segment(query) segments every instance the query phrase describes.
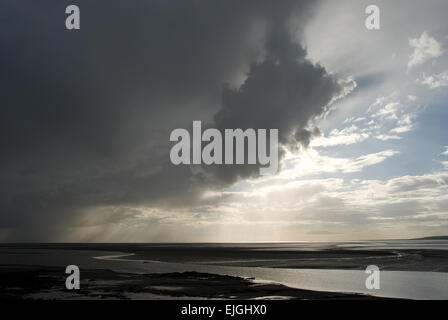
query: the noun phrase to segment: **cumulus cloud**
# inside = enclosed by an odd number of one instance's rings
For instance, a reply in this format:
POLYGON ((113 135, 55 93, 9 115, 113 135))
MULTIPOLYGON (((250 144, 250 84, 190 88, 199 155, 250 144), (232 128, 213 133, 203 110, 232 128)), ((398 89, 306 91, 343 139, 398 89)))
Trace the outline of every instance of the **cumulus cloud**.
POLYGON ((411 131, 413 127, 412 125, 404 125, 406 126, 401 126, 394 128, 389 131, 392 133, 403 133, 411 131))
POLYGON ((402 137, 395 135, 389 135, 379 134, 381 135, 377 135, 375 138, 379 140, 385 141, 392 140, 398 140, 402 139, 402 137))
POLYGON ((373 113, 372 117, 379 117, 391 120, 397 119, 397 113, 403 108, 402 104, 401 104, 397 102, 393 102, 387 104, 379 110, 374 114, 373 113))
MULTIPOLYGON (((279 144, 291 150, 296 150, 298 144, 307 147, 313 137, 319 136, 320 132, 317 128, 309 129, 310 120, 324 114, 330 104, 349 93, 355 88, 356 84, 352 79, 341 81, 333 75, 328 73, 325 68, 306 59, 306 50, 295 40, 282 23, 279 23, 267 31, 266 39, 265 56, 262 62, 252 64, 246 79, 240 88, 236 89, 226 88, 223 93, 222 108, 214 115, 214 126, 221 130, 228 128, 274 128, 279 130, 279 144)), ((241 177, 253 176, 256 168, 248 166, 240 166, 237 170, 233 168, 212 168, 219 172, 224 172, 227 179, 232 178, 232 174, 241 177)))
POLYGON ((444 155, 448 155, 448 146, 445 146, 445 151, 440 154, 444 155))
POLYGON ((432 189, 440 186, 444 186, 448 185, 448 173, 442 173, 438 174, 431 174, 420 176, 405 176, 389 180, 386 186, 389 189, 393 192, 404 192, 415 191, 425 189, 432 189))
POLYGON ((441 44, 434 38, 432 37, 425 31, 417 38, 413 38, 409 39, 409 44, 414 50, 412 54, 409 59, 408 66, 410 68, 420 65, 430 60, 441 56, 443 52, 441 44))
POLYGON ((448 86, 448 70, 446 70, 442 72, 441 73, 428 76, 424 75, 421 77, 423 78, 416 80, 420 83, 428 86, 429 88, 434 89, 448 86))
POLYGON ((338 157, 322 155, 316 150, 310 149, 305 152, 287 158, 287 162, 292 166, 286 169, 276 177, 271 178, 271 180, 280 179, 284 179, 288 180, 308 176, 329 173, 350 173, 361 172, 364 168, 381 163, 399 153, 398 151, 392 150, 386 150, 378 152, 365 154, 357 157, 338 157))
POLYGON ((333 129, 328 136, 319 137, 313 140, 311 144, 312 147, 328 147, 342 145, 349 145, 361 142, 365 140, 369 137, 369 134, 360 130, 357 126, 353 125, 340 130, 336 129, 333 129))
POLYGON ((406 97, 404 102, 390 101, 390 98, 386 97, 377 98, 373 104, 369 108, 367 112, 372 118, 367 124, 367 128, 363 131, 374 131, 374 137, 379 140, 385 141, 394 140, 399 140, 402 138, 399 134, 405 133, 413 130, 417 116, 418 109, 413 104, 417 99, 413 96, 409 97, 406 97))

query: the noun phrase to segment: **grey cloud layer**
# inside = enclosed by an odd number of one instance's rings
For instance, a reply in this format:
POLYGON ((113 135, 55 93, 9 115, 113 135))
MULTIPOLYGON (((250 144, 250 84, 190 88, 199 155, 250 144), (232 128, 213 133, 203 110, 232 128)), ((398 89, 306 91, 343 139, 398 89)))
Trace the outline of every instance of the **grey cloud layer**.
MULTIPOLYGON (((308 144, 312 133, 305 130, 310 119, 323 113, 327 104, 344 91, 343 86, 321 66, 311 64, 305 57, 307 53, 300 44, 293 41, 292 33, 300 34, 315 4, 309 1, 135 1, 127 4, 123 1, 78 1, 81 11, 81 31, 71 32, 64 29, 65 4, 53 1, 3 1, 2 16, 8 27, 0 30, 1 97, 0 146, 2 153, 0 172, 0 239, 56 241, 64 229, 77 223, 82 212, 98 206, 146 205, 152 207, 184 208, 199 201, 199 195, 203 190, 227 186, 241 178, 253 176, 256 168, 248 167, 206 168, 174 167, 169 162, 169 132, 176 127, 190 127, 192 120, 200 120, 219 128, 278 128, 282 145, 308 144)), ((118 209, 118 213, 98 212, 100 221, 119 220, 131 213, 118 209)))

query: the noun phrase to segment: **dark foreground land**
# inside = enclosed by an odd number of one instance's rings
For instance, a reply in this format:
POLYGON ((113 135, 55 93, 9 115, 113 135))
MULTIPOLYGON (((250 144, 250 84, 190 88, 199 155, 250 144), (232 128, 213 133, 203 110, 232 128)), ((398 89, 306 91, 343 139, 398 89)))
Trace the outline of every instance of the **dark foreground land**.
POLYGON ((324 292, 294 289, 279 284, 263 283, 256 283, 251 279, 194 272, 151 274, 120 273, 109 270, 83 270, 83 276, 80 290, 65 290, 65 277, 63 269, 56 267, 23 266, 17 265, 2 266, 0 268, 0 300, 17 299, 152 299, 236 299, 240 300, 253 299, 282 299, 367 300, 383 300, 385 299, 366 295, 324 292))

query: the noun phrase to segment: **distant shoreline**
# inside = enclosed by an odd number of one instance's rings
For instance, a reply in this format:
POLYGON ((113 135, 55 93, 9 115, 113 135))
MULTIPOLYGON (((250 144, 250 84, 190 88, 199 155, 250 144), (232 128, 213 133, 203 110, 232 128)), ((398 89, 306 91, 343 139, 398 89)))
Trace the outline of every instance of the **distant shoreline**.
POLYGON ((429 236, 431 237, 427 237, 411 239, 409 240, 448 240, 448 236, 429 236))

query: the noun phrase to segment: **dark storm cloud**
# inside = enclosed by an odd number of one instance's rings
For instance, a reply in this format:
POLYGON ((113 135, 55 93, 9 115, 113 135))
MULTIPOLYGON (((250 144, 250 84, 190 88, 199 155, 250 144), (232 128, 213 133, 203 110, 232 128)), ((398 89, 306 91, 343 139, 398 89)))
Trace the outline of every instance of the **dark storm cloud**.
MULTIPOLYGON (((312 137, 320 134, 318 129, 308 130, 309 121, 315 117, 322 114, 333 98, 344 91, 344 87, 321 66, 314 65, 306 59, 306 52, 299 43, 293 41, 286 25, 281 22, 276 22, 267 32, 265 42, 265 58, 263 62, 252 64, 246 80, 240 88, 236 89, 225 88, 223 93, 222 108, 214 115, 214 123, 216 127, 222 130, 226 128, 274 128, 279 129, 279 144, 294 150, 300 142, 304 147, 308 146, 312 137)), ((240 166, 236 168, 224 167, 217 167, 213 168, 219 177, 230 182, 233 179, 258 175, 258 166, 240 166)))
POLYGON ((143 204, 155 207, 185 207, 196 203, 201 190, 226 186, 239 178, 253 175, 253 168, 236 166, 209 170, 196 170, 187 166, 175 167, 169 163, 169 134, 175 127, 190 127, 194 119, 219 128, 278 128, 283 145, 309 141, 303 134, 310 119, 321 114, 331 99, 340 94, 343 89, 322 67, 313 65, 305 57, 307 52, 291 37, 292 31, 299 35, 314 5, 307 1, 171 1, 75 1, 81 10, 81 31, 65 31, 65 7, 72 2, 56 1, 2 1, 2 19, 0 60, 1 66, 0 81, 1 91, 0 146, 2 153, 0 172, 0 228, 14 231, 7 234, 9 238, 50 240, 76 220, 78 213, 95 206, 136 205, 143 204), (246 75, 246 80, 240 88, 236 86, 246 75))

